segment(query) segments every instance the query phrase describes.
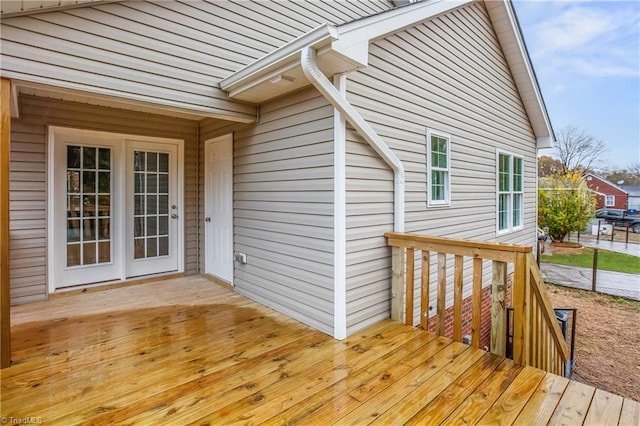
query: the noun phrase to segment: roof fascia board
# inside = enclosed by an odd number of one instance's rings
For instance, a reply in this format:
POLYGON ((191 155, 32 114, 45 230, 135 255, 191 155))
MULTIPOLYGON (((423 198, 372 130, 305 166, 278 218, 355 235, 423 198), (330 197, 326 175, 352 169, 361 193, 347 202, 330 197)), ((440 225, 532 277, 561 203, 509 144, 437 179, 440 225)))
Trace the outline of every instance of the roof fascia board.
MULTIPOLYGON (((508 33, 512 35, 512 40, 507 40, 501 39, 500 42, 505 51, 504 46, 509 43, 515 43, 516 47, 515 51, 505 52, 512 72, 520 70, 525 73, 526 78, 516 79, 516 84, 520 93, 529 92, 534 96, 528 103, 524 100, 526 110, 529 115, 537 115, 540 120, 544 123, 543 126, 534 126, 534 131, 536 138, 538 149, 549 148, 553 148, 555 139, 549 116, 544 103, 541 92, 516 15, 513 6, 509 0, 496 1, 494 0, 484 0, 491 18, 495 25, 500 18, 491 13, 498 9, 502 9, 511 31, 508 33)), ((498 37, 501 38, 499 33, 498 37)))
POLYGON ((537 149, 541 149, 552 148, 555 146, 554 139, 550 136, 546 136, 544 137, 540 137, 536 138, 536 145, 537 149))
POLYGON ((293 66, 299 65, 301 49, 308 46, 320 47, 336 39, 338 35, 336 28, 327 24, 322 24, 270 53, 253 62, 226 78, 221 80, 219 84, 221 89, 230 92, 236 92, 244 90, 251 87, 268 75, 278 71, 289 69, 293 66))
POLYGON ((337 52, 358 62, 363 66, 368 65, 368 47, 369 43, 424 21, 477 1, 478 0, 434 0, 414 3, 338 26, 339 38, 332 43, 332 49, 337 52))

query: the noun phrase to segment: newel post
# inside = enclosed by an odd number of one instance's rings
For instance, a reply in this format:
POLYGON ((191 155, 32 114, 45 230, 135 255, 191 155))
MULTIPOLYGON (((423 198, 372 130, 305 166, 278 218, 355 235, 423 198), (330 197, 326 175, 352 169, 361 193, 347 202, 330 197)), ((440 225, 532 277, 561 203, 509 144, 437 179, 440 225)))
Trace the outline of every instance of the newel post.
POLYGON ((2 78, 0 82, 0 368, 10 367, 11 359, 10 318, 10 293, 9 270, 9 197, 10 187, 9 183, 10 175, 9 171, 10 165, 10 127, 11 123, 10 110, 10 100, 11 84, 10 80, 2 78))
POLYGON ((529 327, 530 289, 527 259, 525 253, 517 253, 515 258, 512 299, 513 299, 513 361, 522 365, 529 365, 530 356, 529 351, 529 335, 530 331, 529 327))
POLYGON ((506 356, 506 306, 507 262, 495 261, 493 262, 492 285, 491 329, 491 353, 504 357, 506 356))
POLYGON ((392 279, 391 298, 392 296, 391 305, 391 317, 394 321, 403 322, 404 276, 405 276, 404 265, 404 248, 394 246, 392 249, 392 279))

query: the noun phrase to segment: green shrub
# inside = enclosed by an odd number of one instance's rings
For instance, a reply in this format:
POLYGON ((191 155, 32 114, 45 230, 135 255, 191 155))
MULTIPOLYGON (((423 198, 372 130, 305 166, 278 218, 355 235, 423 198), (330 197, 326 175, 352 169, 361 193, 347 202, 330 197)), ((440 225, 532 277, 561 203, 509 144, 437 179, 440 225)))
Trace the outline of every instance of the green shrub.
POLYGON ((581 175, 573 172, 565 175, 548 177, 540 179, 538 194, 538 223, 540 227, 548 228, 548 233, 555 241, 563 241, 569 232, 584 231, 595 212, 595 195, 589 191, 581 175))

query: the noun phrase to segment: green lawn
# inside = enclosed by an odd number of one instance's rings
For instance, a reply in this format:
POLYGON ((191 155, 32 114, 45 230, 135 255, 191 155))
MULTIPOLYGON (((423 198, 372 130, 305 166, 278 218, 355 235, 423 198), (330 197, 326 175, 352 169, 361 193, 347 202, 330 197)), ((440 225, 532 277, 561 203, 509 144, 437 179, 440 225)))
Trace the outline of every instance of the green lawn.
MULTIPOLYGON (((630 273, 640 273, 640 257, 599 249, 598 254, 598 269, 612 271, 630 273)), ((572 254, 544 254, 540 257, 542 262, 589 268, 593 268, 593 263, 594 249, 585 247, 580 253, 572 254)))

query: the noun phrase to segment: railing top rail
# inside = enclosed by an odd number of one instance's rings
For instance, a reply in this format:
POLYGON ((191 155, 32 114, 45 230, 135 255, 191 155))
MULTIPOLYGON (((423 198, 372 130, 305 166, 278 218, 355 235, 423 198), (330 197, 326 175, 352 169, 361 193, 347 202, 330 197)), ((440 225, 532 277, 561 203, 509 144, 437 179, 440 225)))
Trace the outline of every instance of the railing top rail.
POLYGON ((519 245, 499 243, 491 243, 458 239, 439 237, 428 236, 416 234, 389 232, 385 234, 389 241, 389 245, 403 247, 409 247, 416 246, 416 243, 427 244, 439 244, 467 249, 475 249, 514 253, 532 253, 532 247, 519 245))

